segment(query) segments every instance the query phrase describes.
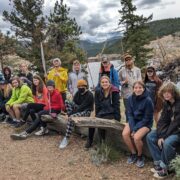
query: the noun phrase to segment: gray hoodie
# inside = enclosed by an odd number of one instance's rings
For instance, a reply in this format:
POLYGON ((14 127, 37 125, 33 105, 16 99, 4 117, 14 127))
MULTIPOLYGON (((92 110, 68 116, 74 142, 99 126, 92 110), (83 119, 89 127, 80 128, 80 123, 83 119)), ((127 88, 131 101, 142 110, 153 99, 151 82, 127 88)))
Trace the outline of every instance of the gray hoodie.
POLYGON ((69 73, 68 82, 68 89, 70 93, 74 96, 74 95, 77 91, 78 90, 77 87, 77 81, 81 79, 86 79, 86 76, 84 72, 81 72, 81 67, 80 65, 80 69, 78 73, 74 70, 74 65, 73 67, 73 71, 69 73))

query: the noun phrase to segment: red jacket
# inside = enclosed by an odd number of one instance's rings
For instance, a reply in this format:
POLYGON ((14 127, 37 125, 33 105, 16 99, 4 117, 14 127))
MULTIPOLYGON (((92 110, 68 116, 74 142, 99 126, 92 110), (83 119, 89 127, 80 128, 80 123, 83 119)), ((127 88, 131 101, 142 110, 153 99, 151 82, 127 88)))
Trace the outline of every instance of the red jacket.
POLYGON ((60 93, 56 88, 52 93, 49 93, 48 91, 48 106, 47 106, 43 109, 48 110, 52 109, 56 110, 60 110, 64 109, 64 105, 62 97, 60 93))

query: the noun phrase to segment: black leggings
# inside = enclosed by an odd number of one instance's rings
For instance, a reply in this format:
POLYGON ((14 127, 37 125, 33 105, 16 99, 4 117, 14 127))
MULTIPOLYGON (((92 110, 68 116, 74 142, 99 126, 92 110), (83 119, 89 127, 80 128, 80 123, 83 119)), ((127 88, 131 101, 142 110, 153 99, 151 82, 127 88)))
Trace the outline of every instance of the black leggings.
POLYGON ((37 112, 42 111, 45 105, 43 104, 33 103, 29 103, 27 106, 23 119, 25 122, 30 114, 31 117, 33 121, 34 120, 36 119, 36 117, 35 113, 39 113, 37 112))
MULTIPOLYGON (((38 116, 34 121, 32 125, 25 131, 30 134, 31 133, 39 127, 45 127, 48 125, 46 123, 41 120, 41 116, 44 115, 48 115, 50 113, 49 110, 43 110, 38 112, 38 116)), ((53 110, 52 108, 51 113, 55 113, 59 114, 61 112, 58 110, 53 110)))
MULTIPOLYGON (((100 142, 105 141, 106 135, 106 130, 104 129, 98 128, 98 134, 100 141, 100 142)), ((92 144, 93 140, 95 131, 95 128, 89 128, 89 132, 88 137, 89 140, 92 144)), ((114 119, 114 116, 112 115, 108 115, 106 116, 99 116, 99 118, 110 119, 114 119)), ((96 117, 98 117, 97 115, 96 117)))

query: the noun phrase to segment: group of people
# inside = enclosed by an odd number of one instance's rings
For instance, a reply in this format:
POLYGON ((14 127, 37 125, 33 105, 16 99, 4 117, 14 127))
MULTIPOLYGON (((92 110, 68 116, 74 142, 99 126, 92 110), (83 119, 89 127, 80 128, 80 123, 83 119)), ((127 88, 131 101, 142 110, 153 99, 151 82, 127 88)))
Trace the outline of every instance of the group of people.
MULTIPOLYGON (((156 74, 156 69, 152 66, 148 66, 146 70, 144 81, 142 78, 140 69, 134 65, 133 57, 129 54, 123 55, 124 65, 118 73, 107 57, 102 57, 100 67, 97 87, 95 89, 95 96, 89 89, 86 74, 81 71, 81 63, 76 59, 73 62, 72 72, 68 73, 67 69, 61 66, 61 60, 58 58, 53 59, 53 66, 49 71, 44 82, 39 75, 33 75, 29 72, 26 64, 21 64, 20 72, 17 76, 11 77, 11 69, 6 66, 3 70, 4 77, 0 79, 0 114, 1 122, 11 124, 13 127, 18 128, 27 123, 29 128, 20 133, 12 134, 11 137, 14 140, 18 140, 25 139, 33 133, 38 136, 44 135, 49 132, 47 125, 42 119, 42 115, 48 114, 55 118, 62 112, 66 112, 67 122, 66 133, 58 148, 63 149, 69 144, 69 139, 72 133, 74 125, 73 117, 90 117, 95 103, 95 116, 99 118, 109 119, 121 120, 120 105, 120 92, 123 99, 125 109, 126 123, 122 135, 125 143, 131 153, 127 160, 128 165, 134 163, 139 167, 144 167, 144 158, 142 154, 144 138, 146 138, 148 147, 154 162, 154 168, 151 169, 155 177, 160 178, 166 177, 169 172, 169 163, 175 157, 177 152, 176 148, 180 141, 180 93, 174 83, 170 82, 163 83, 156 74), (71 99, 67 98, 67 92, 69 92, 73 98, 71 99), (152 130, 153 122, 155 122, 156 130, 152 130)), ((89 132, 85 146, 88 149, 92 147, 95 128, 89 128, 89 132)), ((98 133, 100 142, 104 142, 106 138, 106 132, 103 128, 98 128, 98 133)))

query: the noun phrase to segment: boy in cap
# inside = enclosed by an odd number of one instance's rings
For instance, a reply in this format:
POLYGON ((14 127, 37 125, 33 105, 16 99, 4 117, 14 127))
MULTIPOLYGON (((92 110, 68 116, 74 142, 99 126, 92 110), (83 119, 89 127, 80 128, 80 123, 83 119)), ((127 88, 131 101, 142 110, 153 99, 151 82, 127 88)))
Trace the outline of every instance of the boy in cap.
POLYGON ((65 104, 67 112, 68 117, 68 121, 66 130, 66 134, 64 138, 60 144, 59 147, 61 149, 65 148, 68 145, 70 136, 72 134, 72 130, 74 126, 74 122, 71 119, 71 117, 85 117, 90 116, 91 112, 93 109, 93 105, 94 101, 93 94, 88 90, 87 83, 85 80, 81 79, 80 81, 79 79, 77 84, 78 90, 75 95, 72 102, 70 102, 66 100, 65 104))

